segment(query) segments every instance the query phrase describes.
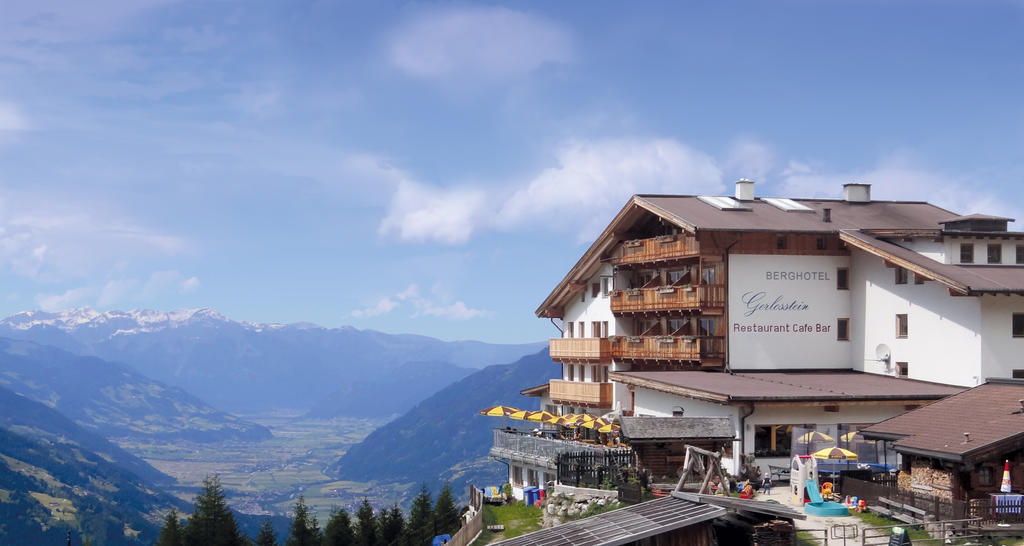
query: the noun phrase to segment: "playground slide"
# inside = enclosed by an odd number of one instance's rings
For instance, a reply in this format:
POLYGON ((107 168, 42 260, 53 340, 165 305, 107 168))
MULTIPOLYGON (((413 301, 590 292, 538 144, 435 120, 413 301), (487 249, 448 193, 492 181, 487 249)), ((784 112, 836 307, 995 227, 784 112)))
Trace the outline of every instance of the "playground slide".
POLYGON ((808 479, 805 482, 805 486, 807 490, 810 501, 814 503, 822 503, 823 500, 820 494, 816 480, 808 479))

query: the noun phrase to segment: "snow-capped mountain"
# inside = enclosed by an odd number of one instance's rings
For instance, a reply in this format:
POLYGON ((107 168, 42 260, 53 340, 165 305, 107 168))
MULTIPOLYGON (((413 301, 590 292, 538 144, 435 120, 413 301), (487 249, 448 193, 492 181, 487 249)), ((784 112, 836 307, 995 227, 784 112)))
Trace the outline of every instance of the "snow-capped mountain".
POLYGON ((47 326, 70 332, 80 328, 113 329, 115 334, 128 334, 159 331, 164 329, 191 326, 199 324, 212 325, 219 323, 232 324, 251 330, 257 331, 282 328, 284 324, 232 321, 212 308, 180 309, 165 311, 146 309, 138 309, 127 311, 113 310, 101 313, 87 307, 51 312, 35 310, 16 313, 0 320, 0 325, 20 330, 26 330, 39 326, 47 326))
POLYGON ((0 319, 0 337, 23 339, 81 354, 127 364, 147 376, 180 387, 220 408, 232 411, 257 411, 275 407, 306 409, 316 407, 318 415, 388 416, 405 410, 443 386, 489 364, 509 362, 542 349, 543 344, 500 345, 471 341, 447 342, 419 335, 395 335, 349 327, 327 328, 305 323, 287 325, 234 321, 209 308, 172 310, 98 311, 84 308, 52 312, 26 311, 0 319))

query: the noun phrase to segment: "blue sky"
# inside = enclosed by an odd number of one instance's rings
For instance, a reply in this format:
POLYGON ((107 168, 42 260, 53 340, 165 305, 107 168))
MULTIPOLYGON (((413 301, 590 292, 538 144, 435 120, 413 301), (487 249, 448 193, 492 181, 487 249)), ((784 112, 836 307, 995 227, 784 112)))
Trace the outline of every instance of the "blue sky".
POLYGON ((843 182, 871 182, 876 199, 925 199, 957 211, 1024 216, 1024 2, 884 2, 618 3, 614 2, 404 3, 68 0, 4 3, 0 36, 0 313, 85 306, 101 309, 211 307, 235 319, 268 322, 306 321, 461 339, 513 342, 540 340, 556 331, 532 312, 631 193, 728 193, 737 177, 755 178, 759 195, 839 197, 843 182))

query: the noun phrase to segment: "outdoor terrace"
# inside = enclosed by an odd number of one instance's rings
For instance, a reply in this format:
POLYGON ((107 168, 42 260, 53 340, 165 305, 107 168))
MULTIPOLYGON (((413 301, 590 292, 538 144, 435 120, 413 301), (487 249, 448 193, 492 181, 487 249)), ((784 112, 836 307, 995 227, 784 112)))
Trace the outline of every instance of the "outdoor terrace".
POLYGON ((682 235, 669 235, 645 239, 641 239, 624 242, 621 247, 621 255, 613 258, 612 263, 616 265, 640 264, 672 259, 695 257, 699 255, 699 244, 695 237, 682 235))
POLYGON ((503 429, 494 429, 492 446, 489 453, 491 457, 520 461, 548 468, 553 470, 557 469, 555 462, 556 456, 562 453, 583 451, 587 452, 600 453, 612 449, 602 445, 554 438, 538 437, 526 432, 503 429))
POLYGON ((721 313, 725 305, 726 293, 726 285, 709 285, 683 286, 678 287, 668 286, 613 291, 610 296, 611 311, 616 315, 701 309, 703 313, 721 313))

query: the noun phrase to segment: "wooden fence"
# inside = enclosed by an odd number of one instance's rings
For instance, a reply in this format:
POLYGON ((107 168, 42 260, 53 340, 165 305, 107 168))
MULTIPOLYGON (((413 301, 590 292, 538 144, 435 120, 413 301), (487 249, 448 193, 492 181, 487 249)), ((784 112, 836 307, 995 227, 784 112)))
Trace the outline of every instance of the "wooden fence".
POLYGON ((475 512, 472 518, 465 522, 457 533, 451 537, 453 538, 448 544, 452 546, 468 546, 482 530, 483 518, 482 510, 483 498, 483 492, 470 483, 469 487, 470 499, 470 506, 475 512))
POLYGON ((847 477, 843 482, 841 493, 844 496, 855 496, 867 500, 869 507, 881 497, 912 506, 924 511, 940 520, 958 520, 979 518, 983 521, 994 521, 1010 523, 1024 523, 1024 502, 1018 497, 994 503, 992 497, 963 500, 947 499, 932 495, 898 488, 893 482, 885 483, 870 482, 847 477))
POLYGON ((557 469, 558 483, 580 487, 600 488, 605 483, 618 487, 624 480, 624 469, 635 466, 635 458, 631 449, 610 449, 602 452, 582 451, 563 453, 558 456, 557 463, 557 469))

